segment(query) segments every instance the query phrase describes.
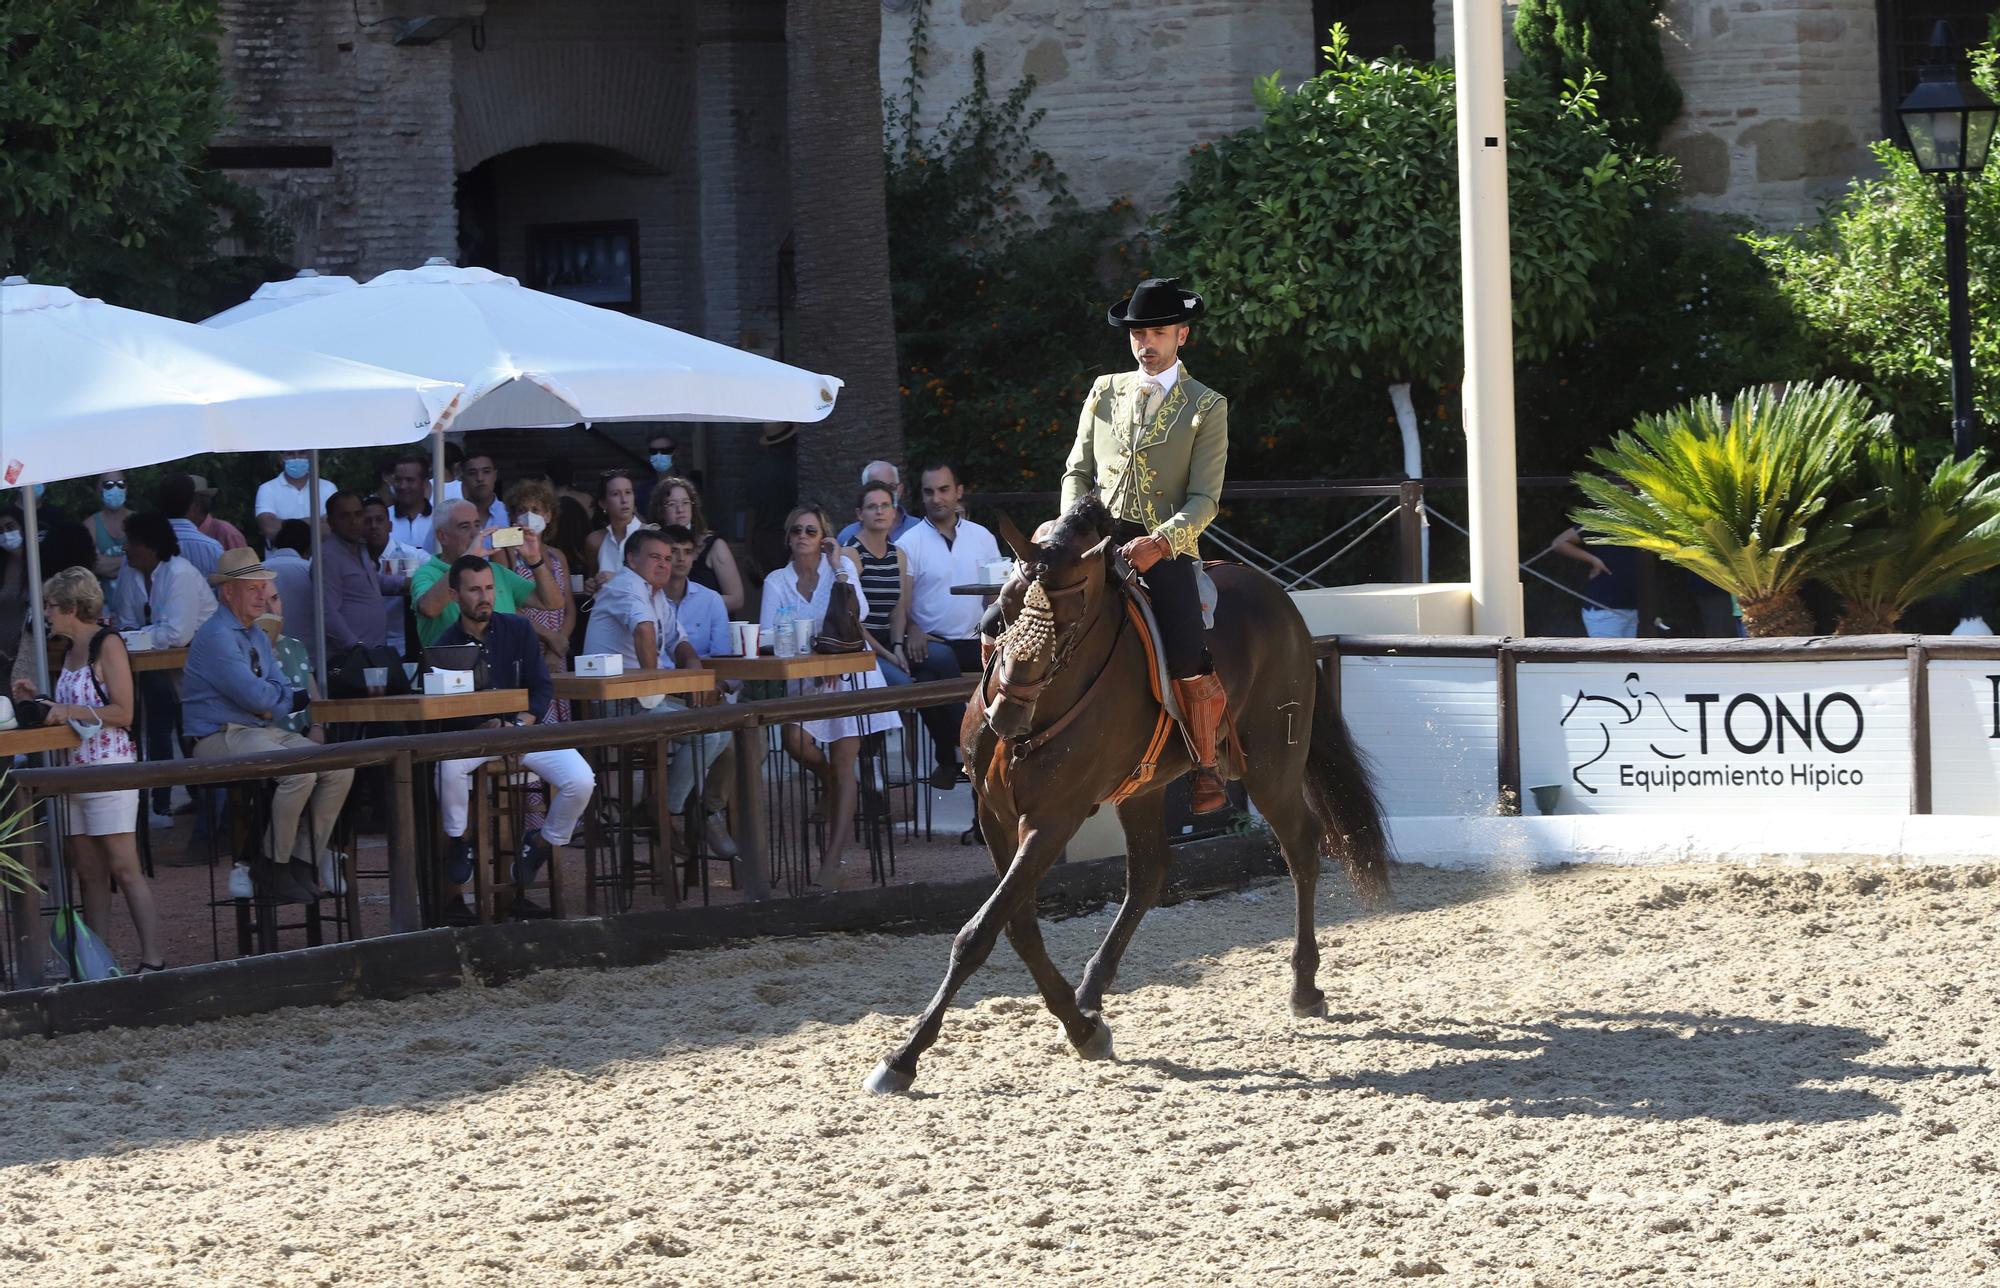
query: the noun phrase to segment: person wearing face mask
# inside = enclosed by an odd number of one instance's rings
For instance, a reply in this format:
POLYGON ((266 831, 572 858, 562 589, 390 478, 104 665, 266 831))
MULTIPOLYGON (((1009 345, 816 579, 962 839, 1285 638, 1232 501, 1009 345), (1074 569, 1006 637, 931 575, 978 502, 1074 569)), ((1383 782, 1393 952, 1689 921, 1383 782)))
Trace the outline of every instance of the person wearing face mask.
POLYGON ((27 584, 22 511, 11 505, 0 506, 0 661, 11 672, 16 644, 28 619, 27 584))
POLYGON ((317 499, 307 496, 311 461, 305 452, 277 453, 278 474, 258 487, 255 499, 255 515, 259 530, 267 541, 276 534, 280 524, 287 519, 316 520, 323 514, 326 502, 337 489, 330 480, 320 479, 317 499))
POLYGON ((128 493, 127 481, 123 473, 114 471, 101 474, 98 480, 100 510, 91 515, 87 523, 96 547, 94 570, 107 587, 113 583, 124 567, 124 523, 130 512, 126 505, 128 493))
MULTIPOLYGON (((505 500, 514 525, 543 539, 542 548, 553 582, 560 595, 560 603, 547 608, 528 606, 520 610, 534 628, 543 648, 547 667, 552 672, 568 671, 570 640, 576 617, 567 558, 549 537, 558 503, 553 489, 540 479, 526 479, 511 486, 505 500)), ((510 559, 513 571, 532 581, 535 570, 521 548, 515 548, 510 559)), ((570 713, 566 699, 553 699, 545 721, 567 721, 570 713)))
POLYGON ((642 514, 649 513, 649 506, 656 490, 674 471, 677 442, 671 433, 663 431, 648 436, 647 461, 651 473, 637 482, 635 510, 642 514))

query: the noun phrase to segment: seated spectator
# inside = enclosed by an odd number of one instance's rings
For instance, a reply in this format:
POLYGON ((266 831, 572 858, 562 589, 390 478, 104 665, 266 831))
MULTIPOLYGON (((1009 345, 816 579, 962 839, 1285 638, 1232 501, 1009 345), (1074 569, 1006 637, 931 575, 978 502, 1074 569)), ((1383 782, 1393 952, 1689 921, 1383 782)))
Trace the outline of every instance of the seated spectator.
POLYGON ((858 530, 854 540, 843 544, 856 557, 860 570, 859 584, 870 610, 862 623, 869 646, 875 654, 885 681, 894 687, 911 683, 905 652, 911 582, 905 552, 893 542, 898 511, 894 490, 888 483, 874 482, 864 485, 857 502, 858 530))
POLYGON ((271 539, 263 562, 275 579, 274 593, 280 594, 291 607, 289 621, 293 636, 306 647, 316 673, 325 638, 318 626, 318 597, 314 588, 310 562, 311 528, 306 520, 290 519, 281 523, 277 532, 271 539))
POLYGON ((386 642, 400 656, 410 659, 409 640, 415 636, 408 621, 410 607, 407 592, 408 579, 403 570, 419 566, 428 560, 428 552, 404 545, 395 539, 389 503, 379 496, 363 497, 363 524, 364 546, 375 567, 396 583, 395 591, 384 590, 381 597, 386 642))
POLYGON ((1579 529, 1572 527, 1557 535, 1548 549, 1591 568, 1582 594, 1595 603, 1587 603, 1579 610, 1586 636, 1635 638, 1639 633, 1638 590, 1638 550, 1615 545, 1585 545, 1579 529))
POLYGON ((383 573, 366 548, 362 499, 352 491, 339 490, 328 499, 326 514, 327 533, 322 546, 324 600, 323 609, 324 634, 330 660, 355 649, 380 650, 387 646, 387 626, 381 603, 384 595, 401 593, 407 586, 406 578, 383 573))
POLYGON ((586 550, 596 569, 586 583, 586 591, 594 596, 627 567, 626 544, 632 533, 642 527, 637 518, 635 484, 631 475, 623 471, 610 471, 605 474, 600 485, 600 503, 608 520, 607 526, 592 532, 586 541, 586 550))
POLYGON ((219 489, 210 485, 203 476, 190 476, 194 489, 194 504, 189 516, 200 532, 217 542, 223 550, 245 548, 248 543, 242 532, 234 525, 213 514, 213 501, 219 489))
POLYGON ((425 457, 414 454, 398 458, 393 473, 393 505, 390 511, 391 533, 395 541, 406 547, 428 554, 434 549, 432 528, 434 508, 429 496, 430 461, 425 457))
POLYGON ((255 495, 254 510, 258 530, 266 540, 275 535, 280 524, 287 519, 318 520, 323 513, 325 500, 337 489, 331 481, 321 478, 317 498, 309 496, 310 460, 306 452, 274 453, 279 469, 277 475, 259 486, 255 495))
MULTIPOLYGON (((864 489, 879 484, 889 487, 893 509, 893 519, 889 529, 889 540, 894 541, 900 538, 920 520, 906 511, 902 505, 902 491, 899 471, 893 463, 877 460, 869 463, 862 472, 861 485, 864 489)), ((865 523, 859 517, 841 530, 836 539, 838 546, 852 548, 865 523)))
MULTIPOLYGON (((466 555, 453 562, 447 580, 459 610, 455 624, 440 638, 440 644, 475 643, 484 655, 490 688, 528 690, 528 711, 514 716, 485 719, 482 727, 493 729, 542 723, 552 700, 552 686, 538 635, 524 618, 495 609, 495 571, 485 558, 466 555)), ((516 886, 532 882, 542 866, 552 861, 555 849, 569 843, 594 790, 594 774, 585 760, 574 748, 520 754, 522 766, 542 779, 552 797, 540 826, 526 831, 514 860, 513 875, 516 886)), ((497 757, 474 757, 439 762, 438 771, 440 816, 447 837, 445 922, 466 925, 477 918, 461 897, 463 886, 472 878, 474 843, 466 837, 471 775, 475 769, 497 757)), ((515 916, 546 915, 546 911, 519 894, 512 911, 515 916)))
MULTIPOLYGON (((527 479, 510 487, 506 500, 513 525, 542 537, 542 554, 558 594, 559 604, 549 608, 529 607, 522 611, 542 642, 548 669, 552 672, 568 671, 571 630, 574 624, 575 607, 570 588, 569 566, 565 557, 549 540, 557 505, 555 494, 545 482, 527 479)), ((534 574, 522 547, 510 552, 513 570, 526 579, 534 574)), ((567 700, 556 699, 545 723, 569 720, 567 700)))
MULTIPOLYGON (((728 611, 720 594, 691 580, 690 573, 695 564, 697 544, 694 534, 684 526, 672 523, 659 530, 671 553, 671 574, 663 592, 672 605, 678 626, 702 659, 732 652, 728 611)), ((701 798, 703 826, 709 852, 723 859, 737 856, 737 846, 717 815, 727 807, 733 791, 735 740, 726 738, 722 749, 708 769, 701 798)), ((726 682, 718 686, 728 700, 732 700, 736 684, 726 682)))
MULTIPOLYGON (((785 725, 782 736, 787 753, 821 780, 828 839, 814 881, 825 889, 838 889, 846 849, 851 839, 858 785, 856 776, 861 737, 898 727, 900 719, 893 711, 860 717, 845 716, 785 725)), ((828 522, 818 507, 798 507, 787 517, 786 528, 792 558, 769 575, 764 583, 760 636, 774 637, 779 616, 787 610, 812 619, 815 634, 823 627, 835 580, 855 583, 862 618, 870 609, 859 585, 860 564, 852 551, 834 551, 828 522)), ((789 683, 793 693, 850 692, 885 686, 878 667, 861 674, 789 683)))
POLYGON ((128 489, 127 479, 122 471, 110 471, 98 475, 98 495, 101 508, 89 516, 87 523, 95 544, 96 555, 93 566, 102 583, 107 587, 111 586, 123 567, 124 553, 124 522, 131 512, 127 507, 128 489))
MULTIPOLYGON (((285 612, 281 595, 274 590, 268 598, 265 610, 254 622, 269 638, 281 672, 294 689, 305 691, 314 701, 323 696, 319 690, 308 653, 302 642, 284 632, 285 612)), ((345 892, 345 881, 339 856, 331 848, 323 848, 318 858, 318 879, 321 889, 336 895, 345 892)), ((325 729, 312 723, 310 710, 303 707, 278 720, 276 726, 287 732, 302 735, 315 743, 325 743, 325 729)), ((250 898, 254 893, 251 870, 246 862, 234 863, 228 891, 232 897, 250 898)))
MULTIPOLYGON (((919 475, 926 517, 896 542, 904 550, 910 579, 909 630, 905 637, 906 670, 916 681, 948 679, 981 672, 979 626, 984 609, 978 597, 953 595, 951 586, 979 582, 981 566, 1000 558, 997 540, 986 528, 961 516, 963 489, 952 466, 940 463, 919 475)), ((957 742, 965 705, 956 703, 925 710, 921 714, 932 736, 937 762, 929 781, 934 788, 946 789, 965 779, 958 762, 957 742)))
MULTIPOLYGON (((624 544, 627 566, 607 582, 596 598, 583 647, 586 654, 620 654, 628 669, 701 669, 701 657, 680 626, 676 612, 665 591, 672 578, 671 548, 659 532, 644 528, 635 530, 624 544)), ((694 784, 697 764, 707 775, 729 740, 728 734, 703 734, 674 742, 665 788, 667 807, 673 814, 683 814, 694 784)), ((708 705, 716 699, 714 693, 691 694, 692 705, 708 705)), ((669 696, 661 710, 685 709, 688 704, 669 696)))
MULTIPOLYGON (((50 636, 63 641, 64 655, 47 719, 54 724, 77 719, 97 726, 70 755, 73 764, 133 763, 135 755, 129 729, 135 709, 134 678, 123 641, 114 630, 98 626, 104 608, 102 587, 91 570, 68 566, 47 579, 41 588, 41 608, 50 636)), ((150 882, 142 870, 135 836, 138 790, 77 793, 63 798, 64 825, 70 841, 70 860, 81 884, 84 922, 102 936, 108 927, 113 884, 124 894, 140 942, 139 974, 165 969, 163 946, 150 882)), ((16 679, 11 688, 16 701, 35 696, 34 684, 16 679)))
MULTIPOLYGON (((221 606, 197 632, 184 668, 184 723, 196 758, 257 754, 315 745, 306 737, 280 728, 279 721, 308 704, 309 694, 286 681, 268 636, 253 623, 266 611, 274 575, 247 549, 226 552, 212 581, 218 586, 221 606)), ((268 867, 263 885, 282 901, 303 902, 319 897, 315 879, 322 850, 328 846, 353 779, 353 769, 293 773, 276 778, 264 855, 268 867)))
POLYGON ((162 481, 156 491, 160 512, 167 516, 180 543, 182 556, 205 578, 214 571, 223 549, 219 541, 202 532, 193 518, 206 512, 197 504, 195 478, 185 474, 169 475, 162 481))
POLYGON ((498 496, 499 474, 497 463, 491 454, 482 447, 473 446, 466 449, 463 455, 458 475, 461 488, 461 498, 479 507, 483 515, 482 527, 488 529, 507 526, 509 521, 507 508, 498 496))
POLYGON ((679 476, 669 476, 660 480, 654 494, 654 506, 649 516, 654 526, 680 525, 693 533, 696 543, 695 556, 690 576, 695 583, 719 593, 730 615, 742 612, 747 599, 745 586, 729 544, 708 527, 698 491, 690 480, 679 476))
MULTIPOLYGON (((482 534, 480 510, 468 501, 460 500, 445 502, 437 512, 436 538, 439 552, 410 577, 409 592, 414 606, 420 646, 434 644, 458 619, 459 607, 448 580, 450 566, 468 553, 488 557, 492 552, 487 534, 482 534)), ((533 574, 532 581, 506 568, 495 568, 495 612, 512 614, 526 607, 545 608, 562 602, 547 562, 543 557, 539 534, 526 533, 520 552, 533 574)))
MULTIPOLYGON (((180 554, 178 537, 168 520, 157 514, 130 515, 125 525, 127 560, 114 588, 113 617, 119 630, 147 630, 154 648, 185 648, 216 609, 216 600, 199 572, 180 554)), ((171 672, 150 670, 138 678, 147 717, 144 730, 145 758, 153 762, 172 759, 180 706, 171 672)), ((170 787, 151 790, 149 827, 172 827, 170 787)))

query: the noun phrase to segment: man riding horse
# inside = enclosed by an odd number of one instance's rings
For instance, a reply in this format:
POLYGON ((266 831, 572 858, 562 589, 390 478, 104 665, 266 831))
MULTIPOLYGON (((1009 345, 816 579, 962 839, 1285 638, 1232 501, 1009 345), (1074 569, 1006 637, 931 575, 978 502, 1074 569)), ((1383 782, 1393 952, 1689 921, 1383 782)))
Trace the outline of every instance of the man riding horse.
POLYGON ((1206 311, 1202 298, 1171 279, 1149 278, 1107 312, 1109 324, 1126 330, 1137 370, 1098 377, 1086 397, 1063 480, 1063 511, 1088 493, 1097 492, 1116 523, 1115 539, 1150 597, 1196 767, 1190 808, 1196 815, 1225 809, 1229 801, 1217 765, 1217 738, 1225 716, 1226 696, 1208 653, 1196 575, 1199 537, 1216 515, 1224 477, 1228 443, 1226 398, 1193 378, 1178 360, 1193 323, 1206 311))

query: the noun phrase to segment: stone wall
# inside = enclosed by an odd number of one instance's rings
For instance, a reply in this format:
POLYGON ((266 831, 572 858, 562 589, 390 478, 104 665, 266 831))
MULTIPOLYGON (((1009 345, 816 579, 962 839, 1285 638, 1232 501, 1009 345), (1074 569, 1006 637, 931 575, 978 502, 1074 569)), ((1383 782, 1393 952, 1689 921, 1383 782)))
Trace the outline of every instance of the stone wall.
MULTIPOLYGON (((1026 73, 1037 77, 1034 105, 1047 111, 1035 141, 1058 161, 1080 201, 1099 204, 1127 194, 1147 208, 1161 205, 1181 175, 1181 163, 1192 146, 1256 123, 1252 89, 1254 78, 1277 70, 1290 82, 1310 74, 1316 54, 1309 0, 1255 0, 1231 5, 1202 0, 927 0, 929 49, 923 68, 922 119, 932 123, 970 87, 973 51, 984 51, 990 85, 1002 96, 1026 73)), ((908 73, 912 5, 884 6, 881 71, 884 93, 897 97, 908 73)))

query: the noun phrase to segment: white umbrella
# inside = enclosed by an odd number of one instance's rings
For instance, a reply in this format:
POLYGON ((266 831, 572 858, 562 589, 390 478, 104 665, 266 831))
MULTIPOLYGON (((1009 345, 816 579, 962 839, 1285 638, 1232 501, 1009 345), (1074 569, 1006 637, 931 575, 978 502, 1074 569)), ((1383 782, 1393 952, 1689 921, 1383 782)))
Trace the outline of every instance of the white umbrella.
POLYGON ((229 326, 234 333, 462 382, 467 389, 453 428, 560 427, 586 422, 633 420, 817 422, 831 412, 841 381, 602 308, 522 287, 516 280, 481 268, 461 268, 436 260, 418 269, 385 272, 357 289, 315 298, 229 326))
MULTIPOLYGON (((158 463, 197 453, 270 450, 303 443, 323 447, 371 447, 410 442, 448 421, 462 386, 267 343, 245 336, 112 306, 61 287, 36 285, 15 276, 0 283, 0 483, 20 487, 30 530, 26 544, 30 577, 39 585, 33 484, 158 463)), ((44 631, 39 614, 33 614, 39 664, 44 631)))
POLYGON ((280 310, 308 299, 356 288, 360 285, 354 278, 343 275, 324 275, 311 268, 303 268, 291 279, 265 283, 257 288, 250 299, 202 321, 200 325, 213 328, 227 327, 244 320, 280 310))

